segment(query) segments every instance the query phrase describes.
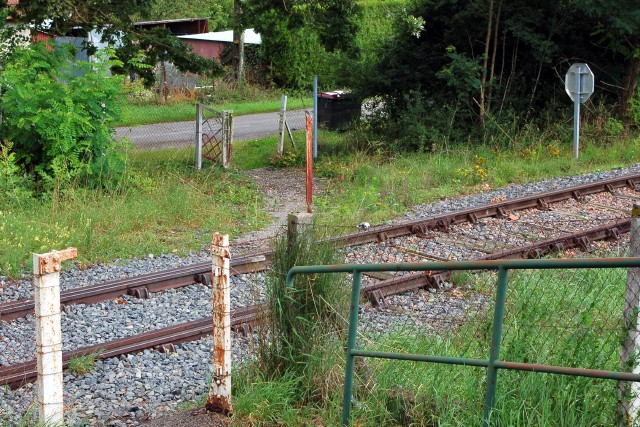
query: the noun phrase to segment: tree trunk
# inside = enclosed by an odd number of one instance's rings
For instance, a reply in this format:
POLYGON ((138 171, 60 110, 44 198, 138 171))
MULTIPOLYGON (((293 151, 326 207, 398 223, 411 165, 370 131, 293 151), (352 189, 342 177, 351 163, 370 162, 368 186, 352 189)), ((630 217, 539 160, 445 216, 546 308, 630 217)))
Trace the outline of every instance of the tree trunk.
POLYGON ((240 0, 234 0, 234 15, 233 44, 233 54, 232 58, 235 81, 244 81, 245 77, 244 54, 244 30, 242 22, 242 12, 240 0))
POLYGON ((487 71, 489 55, 489 51, 491 39, 492 27, 493 11, 494 1, 490 0, 489 3, 488 20, 485 43, 485 47, 484 51, 482 69, 482 74, 480 90, 480 117, 484 128, 485 122, 485 117, 486 113, 485 106, 485 87, 487 76, 487 71))
POLYGON ((619 113, 626 127, 628 127, 632 124, 632 120, 629 102, 636 96, 636 91, 638 83, 638 79, 640 76, 640 56, 634 56, 627 61, 627 65, 623 81, 623 86, 620 97, 619 113))
POLYGON ((496 18, 494 32, 493 49, 491 63, 490 68, 489 83, 487 105, 486 109, 489 113, 491 110, 491 104, 493 89, 493 83, 495 72, 495 68, 496 56, 498 48, 498 35, 499 25, 501 14, 502 0, 499 3, 496 18))

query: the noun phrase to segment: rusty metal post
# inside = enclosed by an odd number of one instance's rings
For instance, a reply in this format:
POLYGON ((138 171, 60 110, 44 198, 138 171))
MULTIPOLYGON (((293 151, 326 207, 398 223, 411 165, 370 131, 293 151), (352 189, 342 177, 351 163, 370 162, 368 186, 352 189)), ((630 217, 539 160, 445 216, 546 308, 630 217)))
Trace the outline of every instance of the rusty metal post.
POLYGON ((231 395, 231 333, 230 310, 230 263, 229 236, 214 233, 212 237, 212 243, 211 247, 212 259, 213 331, 214 371, 208 399, 206 406, 207 410, 228 415, 232 414, 233 410, 231 395))
POLYGON ((62 261, 77 258, 77 252, 76 248, 69 248, 62 251, 54 251, 44 254, 33 254, 33 281, 35 297, 36 340, 37 376, 37 402, 40 422, 47 425, 62 425, 64 421, 62 341, 61 329, 60 292, 60 274, 62 261))
POLYGON ((306 187, 306 196, 307 212, 312 214, 313 182, 313 122, 312 117, 308 114, 306 114, 306 187))
MULTIPOLYGON (((636 361, 640 346, 640 332, 638 328, 640 321, 640 271, 636 268, 628 268, 627 273, 627 279, 623 320, 627 333, 621 349, 621 367, 623 371, 630 371, 634 373, 640 373, 640 366, 636 361)), ((618 386, 619 396, 621 403, 620 409, 621 415, 621 424, 626 426, 637 425, 640 409, 640 384, 636 383, 620 382, 618 386)), ((634 257, 640 256, 640 204, 635 203, 632 209, 629 256, 634 257)))

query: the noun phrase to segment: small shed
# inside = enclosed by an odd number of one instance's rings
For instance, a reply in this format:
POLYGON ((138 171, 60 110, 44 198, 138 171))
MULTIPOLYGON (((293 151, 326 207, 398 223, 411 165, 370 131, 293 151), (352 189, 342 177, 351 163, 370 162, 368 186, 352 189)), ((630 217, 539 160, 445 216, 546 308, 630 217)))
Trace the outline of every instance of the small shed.
MULTIPOLYGON (((209 59, 219 59, 222 53, 226 47, 233 43, 233 30, 218 32, 210 32, 199 34, 191 34, 178 36, 183 42, 191 47, 194 53, 209 59)), ((261 36, 252 29, 246 29, 244 32, 244 44, 261 44, 261 36)))

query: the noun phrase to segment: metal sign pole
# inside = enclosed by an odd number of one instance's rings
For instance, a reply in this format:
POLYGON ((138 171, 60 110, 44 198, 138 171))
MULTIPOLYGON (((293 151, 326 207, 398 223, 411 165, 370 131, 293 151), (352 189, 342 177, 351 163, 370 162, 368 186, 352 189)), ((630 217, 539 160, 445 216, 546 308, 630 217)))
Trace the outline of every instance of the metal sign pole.
POLYGON ((575 82, 574 109, 574 126, 573 145, 573 149, 574 157, 577 161, 579 154, 579 142, 580 120, 581 87, 582 73, 582 67, 577 67, 575 82))

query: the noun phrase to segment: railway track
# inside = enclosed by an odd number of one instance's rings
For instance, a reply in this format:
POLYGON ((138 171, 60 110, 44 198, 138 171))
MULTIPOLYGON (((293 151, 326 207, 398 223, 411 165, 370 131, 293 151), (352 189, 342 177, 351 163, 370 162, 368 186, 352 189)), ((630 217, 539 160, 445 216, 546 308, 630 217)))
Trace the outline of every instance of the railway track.
MULTIPOLYGON (((382 241, 413 234, 424 234, 431 230, 445 230, 454 225, 468 222, 475 223, 482 219, 491 217, 500 218, 511 212, 533 208, 548 209, 549 205, 570 199, 583 200, 586 196, 603 192, 613 192, 617 189, 626 187, 640 192, 640 174, 630 174, 620 177, 514 199, 500 201, 486 205, 450 213, 441 214, 422 219, 402 222, 396 224, 374 227, 366 231, 352 233, 331 238, 334 243, 344 246, 352 246, 382 241)), ((124 279, 107 282, 99 285, 61 292, 61 302, 63 306, 75 304, 90 304, 113 299, 126 294, 145 299, 151 293, 192 285, 196 283, 206 283, 208 274, 212 271, 210 263, 198 263, 190 266, 124 279)), ((231 264, 232 274, 243 274, 265 270, 271 257, 271 250, 258 253, 233 258, 231 264)), ((10 321, 33 312, 34 300, 22 300, 0 304, 0 320, 10 321)))
MULTIPOLYGON (((502 201, 475 208, 392 225, 373 228, 367 232, 350 234, 331 239, 338 244, 359 245, 374 242, 382 242, 411 234, 424 236, 433 230, 442 231, 458 224, 468 223, 475 224, 483 218, 502 218, 512 211, 534 208, 545 210, 552 204, 569 199, 582 200, 588 195, 606 191, 613 193, 624 186, 638 192, 639 174, 586 185, 506 201, 502 201)), ((208 262, 191 266, 108 283, 98 286, 73 290, 63 293, 63 304, 90 303, 120 297, 122 293, 145 298, 149 293, 205 281, 211 268, 208 262)), ((99 353, 101 358, 107 358, 151 348, 172 351, 172 346, 183 342, 198 339, 211 334, 213 320, 209 317, 106 343, 78 349, 64 354, 65 365, 70 359, 84 354, 99 353)), ((568 250, 572 248, 588 249, 591 242, 599 240, 615 240, 628 231, 631 222, 627 219, 619 219, 600 226, 539 241, 531 244, 495 251, 476 259, 495 259, 525 257, 531 258, 543 256, 550 252, 568 250)), ((384 304, 385 297, 423 287, 438 288, 447 278, 447 272, 426 272, 395 277, 385 276, 372 277, 373 281, 363 286, 363 293, 373 306, 384 304)), ((0 368, 0 383, 16 387, 35 378, 35 360, 21 364, 0 368)), ((264 311, 259 304, 232 310, 232 326, 234 330, 248 332, 264 311)), ((259 271, 265 268, 271 256, 269 250, 262 253, 237 258, 231 263, 235 274, 259 271)), ((33 309, 30 300, 3 304, 0 318, 6 320, 26 315, 33 309)))

